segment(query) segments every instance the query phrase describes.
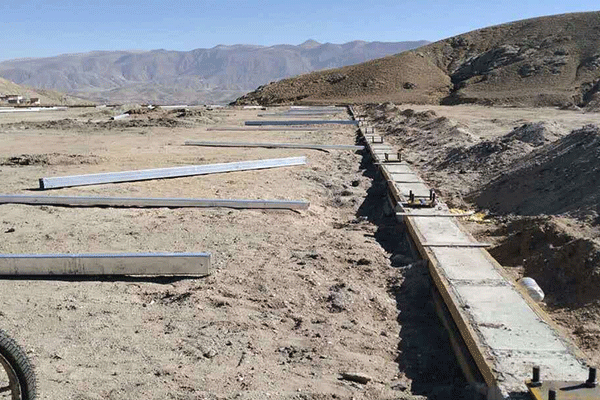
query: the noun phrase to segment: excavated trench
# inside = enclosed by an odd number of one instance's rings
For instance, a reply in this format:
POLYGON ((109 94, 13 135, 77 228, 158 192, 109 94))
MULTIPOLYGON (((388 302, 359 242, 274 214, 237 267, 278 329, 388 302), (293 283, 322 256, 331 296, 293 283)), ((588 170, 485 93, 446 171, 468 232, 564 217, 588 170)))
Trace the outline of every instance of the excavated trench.
POLYGON ((600 313, 600 296, 597 290, 600 281, 600 129, 592 124, 566 133, 553 122, 526 123, 495 139, 475 140, 467 126, 436 115, 434 111, 416 112, 387 104, 367 107, 367 113, 386 140, 405 149, 413 157, 411 161, 451 207, 480 210, 487 214, 484 220, 468 223, 481 240, 496 243, 489 252, 517 280, 526 276, 534 278, 545 292, 546 297, 542 306, 596 365, 600 362, 600 313))
MULTIPOLYGON (((374 238, 390 255, 391 266, 397 270, 397 275, 388 282, 388 289, 396 301, 398 312, 397 321, 401 328, 398 344, 398 355, 397 360, 399 372, 407 378, 406 382, 398 384, 407 388, 414 396, 422 396, 427 399, 457 399, 472 400, 479 399, 481 395, 468 383, 463 374, 451 345, 449 334, 436 312, 435 303, 432 294, 435 287, 430 277, 426 262, 421 260, 413 245, 405 225, 397 220, 391 208, 388 196, 387 183, 380 174, 369 153, 365 149, 360 168, 364 171, 364 175, 372 179, 372 185, 358 211, 358 217, 366 218, 378 227, 374 238)), ((403 387, 397 389, 404 391, 403 387)))

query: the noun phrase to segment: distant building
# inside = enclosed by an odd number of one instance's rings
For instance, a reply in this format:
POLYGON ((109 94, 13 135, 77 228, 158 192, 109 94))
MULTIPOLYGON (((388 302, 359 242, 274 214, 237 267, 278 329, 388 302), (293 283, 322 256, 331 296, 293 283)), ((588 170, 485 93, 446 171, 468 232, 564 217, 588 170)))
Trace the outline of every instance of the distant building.
POLYGON ((23 96, 19 95, 9 95, 7 100, 9 104, 21 104, 23 101, 23 96))
POLYGON ((41 103, 39 97, 34 97, 28 98, 24 96, 20 95, 8 95, 0 94, 0 104, 4 103, 7 104, 25 104, 38 105, 41 103))

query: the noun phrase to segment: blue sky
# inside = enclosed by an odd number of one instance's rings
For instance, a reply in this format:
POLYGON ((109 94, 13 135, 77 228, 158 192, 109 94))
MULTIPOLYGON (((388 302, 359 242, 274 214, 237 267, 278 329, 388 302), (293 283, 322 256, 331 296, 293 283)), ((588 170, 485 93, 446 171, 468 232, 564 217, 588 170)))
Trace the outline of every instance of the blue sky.
POLYGON ((219 44, 298 44, 310 38, 323 42, 341 43, 353 40, 382 41, 427 40, 433 41, 482 27, 537 16, 580 11, 593 11, 599 8, 597 0, 580 0, 576 2, 533 0, 507 0, 488 3, 481 0, 406 1, 402 0, 379 1, 351 0, 340 1, 306 0, 297 1, 249 0, 245 1, 221 0, 191 1, 143 0, 0 0, 0 60, 16 58, 52 56, 57 54, 98 50, 148 50, 152 49, 189 50, 197 48, 209 48, 219 44))

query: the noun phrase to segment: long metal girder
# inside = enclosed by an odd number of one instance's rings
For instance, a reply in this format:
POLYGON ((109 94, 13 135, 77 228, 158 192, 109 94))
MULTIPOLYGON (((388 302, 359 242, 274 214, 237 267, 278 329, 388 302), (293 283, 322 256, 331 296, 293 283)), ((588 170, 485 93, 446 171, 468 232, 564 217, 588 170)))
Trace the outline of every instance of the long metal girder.
POLYGON ((316 127, 306 127, 308 126, 300 127, 287 127, 283 128, 263 127, 258 126, 256 127, 251 127, 247 126, 241 127, 210 127, 205 130, 210 131, 217 131, 221 132, 232 131, 242 131, 246 132, 251 131, 274 131, 278 132, 287 131, 322 131, 329 130, 332 128, 316 127))
POLYGON ((310 203, 303 201, 281 200, 211 199, 185 198, 135 198, 113 197, 69 196, 47 196, 25 195, 0 195, 0 204, 52 205, 61 206, 106 207, 145 207, 149 208, 168 207, 174 208, 189 207, 219 207, 243 209, 307 209, 310 203))
POLYGON ((245 121, 245 125, 250 126, 278 125, 317 125, 330 124, 353 125, 358 125, 358 121, 350 120, 290 120, 288 121, 284 120, 270 121, 266 120, 264 121, 245 121))
POLYGON ((60 177, 43 178, 39 179, 40 189, 47 189, 78 186, 135 181, 200 175, 227 172, 263 169, 299 165, 306 164, 306 157, 293 157, 291 158, 285 158, 238 162, 177 167, 153 169, 80 175, 60 177))
POLYGON ((159 275, 188 276, 204 276, 210 274, 211 257, 210 253, 123 253, 119 254, 10 254, 0 255, 0 275, 159 275))
POLYGON ((223 142, 201 141, 186 141, 184 145, 191 146, 224 147, 255 147, 278 148, 314 149, 319 150, 363 150, 365 146, 355 145, 338 145, 316 144, 286 143, 263 143, 241 142, 223 142))

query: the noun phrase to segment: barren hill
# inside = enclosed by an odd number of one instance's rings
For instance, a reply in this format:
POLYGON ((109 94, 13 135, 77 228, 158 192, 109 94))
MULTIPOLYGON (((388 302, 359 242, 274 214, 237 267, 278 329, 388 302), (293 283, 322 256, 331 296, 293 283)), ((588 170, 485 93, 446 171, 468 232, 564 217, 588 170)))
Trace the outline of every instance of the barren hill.
POLYGON ((600 104, 600 12, 589 12, 558 15, 525 20, 481 29, 427 45, 418 49, 352 66, 304 75, 263 86, 239 99, 238 103, 276 104, 294 102, 316 103, 329 102, 402 102, 443 104, 472 103, 541 106, 572 105, 596 107, 600 104))
POLYGON ((318 43, 312 39, 300 45, 253 46, 249 45, 217 46, 210 49, 198 49, 186 52, 161 50, 149 51, 101 51, 79 54, 67 54, 54 57, 12 60, 0 63, 0 76, 20 84, 47 89, 58 90, 96 101, 123 103, 129 102, 174 103, 197 103, 228 102, 256 87, 271 81, 312 71, 354 64, 415 48, 429 42, 423 41, 389 43, 356 41, 344 44, 318 43))
POLYGON ((21 95, 30 98, 34 97, 39 98, 42 105, 64 105, 85 104, 89 104, 89 101, 84 100, 70 96, 51 90, 35 89, 19 85, 0 77, 0 94, 11 95, 21 95))

